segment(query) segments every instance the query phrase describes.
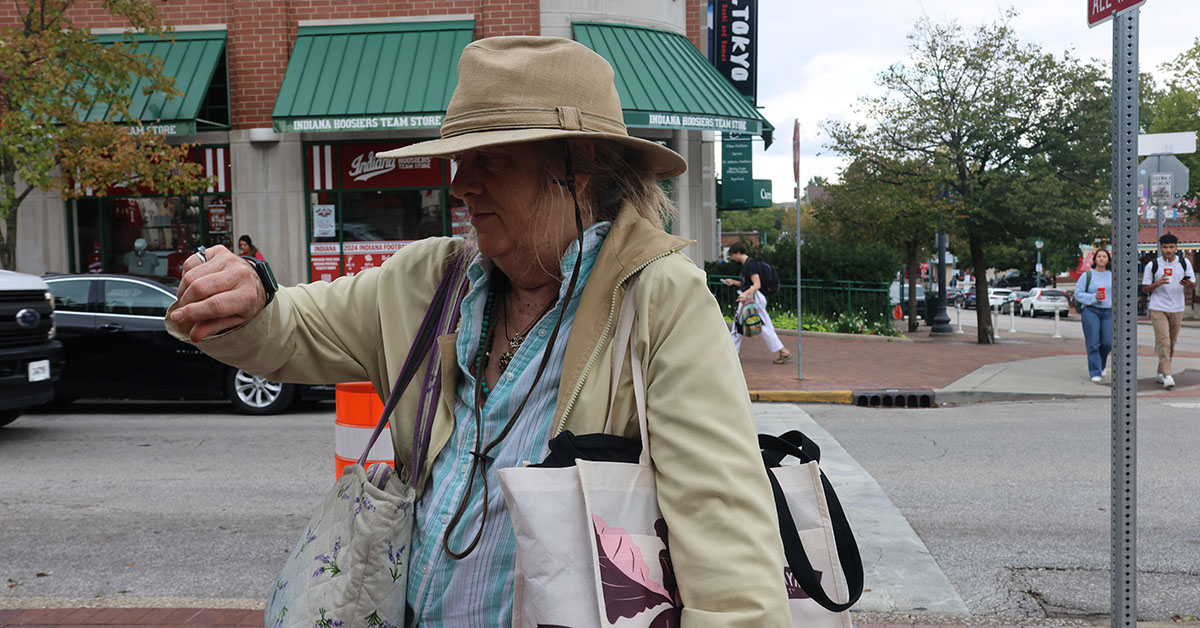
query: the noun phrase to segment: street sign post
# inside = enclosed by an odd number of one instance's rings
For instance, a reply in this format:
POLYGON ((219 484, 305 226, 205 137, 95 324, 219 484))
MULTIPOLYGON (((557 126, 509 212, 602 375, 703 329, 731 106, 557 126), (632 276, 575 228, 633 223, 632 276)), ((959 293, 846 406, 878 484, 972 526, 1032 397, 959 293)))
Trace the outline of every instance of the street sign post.
POLYGON ((796 185, 795 189, 796 227, 795 235, 796 253, 796 273, 797 335, 797 349, 796 353, 797 375, 798 379, 803 379, 802 306, 801 250, 802 246, 801 229, 801 221, 802 209, 799 202, 800 197, 799 188, 800 174, 799 170, 800 150, 800 131, 798 118, 794 122, 792 146, 793 150, 793 172, 796 185))
POLYGON ((1094 27, 1107 21, 1108 20, 1137 8, 1146 1, 1144 0, 1087 0, 1088 10, 1088 27, 1094 27))
POLYGON ((1196 152, 1197 146, 1197 132, 1187 132, 1144 134, 1138 135, 1138 156, 1154 155, 1189 154, 1196 152))
POLYGON ((1139 117, 1139 1, 1113 0, 1087 0, 1089 27, 1113 17, 1112 146, 1112 208, 1111 233, 1115 263, 1113 270, 1113 323, 1110 444, 1111 600, 1111 628, 1137 628, 1137 566, 1136 543, 1137 499, 1137 295, 1139 280, 1136 273, 1138 224, 1137 158, 1139 117))

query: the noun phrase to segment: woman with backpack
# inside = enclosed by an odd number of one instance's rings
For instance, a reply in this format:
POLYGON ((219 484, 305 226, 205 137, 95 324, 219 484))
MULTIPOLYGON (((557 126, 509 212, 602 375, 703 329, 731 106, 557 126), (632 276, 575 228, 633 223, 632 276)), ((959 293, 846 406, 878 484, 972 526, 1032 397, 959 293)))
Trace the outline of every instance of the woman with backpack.
POLYGON ((1107 250, 1102 248, 1095 251, 1092 263, 1092 268, 1080 276, 1075 288, 1074 297, 1079 309, 1082 321, 1089 375, 1092 382, 1099 383, 1107 370, 1107 361, 1111 351, 1112 333, 1112 288, 1111 253, 1107 250))
POLYGON ((732 336, 735 348, 740 353, 741 339, 745 336, 761 335, 769 351, 777 356, 773 361, 777 366, 786 363, 792 354, 786 349, 775 331, 767 310, 767 298, 763 291, 764 281, 761 263, 749 257, 743 243, 735 242, 728 249, 730 258, 742 265, 741 279, 723 279, 724 284, 741 288, 737 299, 738 305, 732 336), (743 327, 738 321, 753 321, 751 325, 743 327), (761 321, 761 328, 758 321, 753 320, 756 315, 761 321))

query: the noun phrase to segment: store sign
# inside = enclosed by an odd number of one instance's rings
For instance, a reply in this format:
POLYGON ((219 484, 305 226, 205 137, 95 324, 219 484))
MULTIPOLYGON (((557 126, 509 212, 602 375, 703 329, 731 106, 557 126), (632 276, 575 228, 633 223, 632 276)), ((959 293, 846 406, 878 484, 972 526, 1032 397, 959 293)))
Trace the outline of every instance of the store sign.
POLYGON ((313 218, 313 232, 312 236, 315 238, 329 238, 336 237, 336 221, 335 206, 331 204, 320 204, 312 206, 313 218))
POLYGON ((228 232, 228 215, 226 205, 213 203, 207 208, 209 229, 208 230, 210 234, 222 234, 228 232))
POLYGON ((736 208, 753 206, 752 143, 750 139, 726 134, 722 141, 722 167, 720 208, 736 208))
POLYGON ((380 266, 388 259, 411 241, 372 241, 368 242, 347 242, 341 245, 337 243, 310 243, 311 281, 331 281, 341 276, 353 276, 364 270, 380 266))
POLYGON ((333 145, 313 146, 312 189, 327 189, 339 186, 343 188, 370 189, 410 187, 438 187, 442 185, 442 171, 445 167, 446 161, 429 157, 395 158, 382 158, 378 154, 406 144, 399 142, 373 142, 369 143, 349 143, 338 145, 336 158, 333 145), (335 170, 330 167, 336 161, 335 170), (337 180, 332 176, 337 172, 337 180))
POLYGON ((184 136, 196 134, 196 123, 193 121, 179 121, 169 123, 153 124, 131 125, 127 127, 131 135, 141 135, 149 132, 150 133, 172 136, 184 136))
POLYGON ((757 0, 716 0, 714 7, 714 37, 713 64, 721 75, 727 78, 736 89, 752 104, 756 104, 757 68, 757 0))
POLYGON ((396 115, 335 118, 276 119, 273 123, 274 131, 279 132, 325 132, 403 129, 439 129, 442 123, 443 114, 432 115, 396 115))
POLYGON ((638 128, 663 128, 735 132, 756 135, 761 133, 762 127, 761 121, 697 114, 684 114, 664 112, 626 112, 623 117, 627 127, 638 128))

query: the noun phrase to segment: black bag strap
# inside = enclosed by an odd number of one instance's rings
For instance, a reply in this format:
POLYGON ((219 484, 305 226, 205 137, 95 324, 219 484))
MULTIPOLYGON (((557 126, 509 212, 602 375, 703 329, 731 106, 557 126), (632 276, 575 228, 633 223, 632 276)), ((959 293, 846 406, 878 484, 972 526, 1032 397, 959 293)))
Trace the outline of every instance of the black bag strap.
POLYGON ((807 556, 781 486, 770 469, 780 467, 782 459, 792 455, 803 462, 819 462, 820 451, 818 446, 799 431, 791 431, 779 437, 763 434, 759 435, 760 446, 776 505, 785 557, 794 577, 801 588, 814 601, 831 612, 842 612, 851 608, 861 597, 864 584, 864 572, 858 547, 842 507, 832 486, 823 472, 819 470, 822 487, 830 513, 837 551, 849 592, 848 600, 844 603, 833 602, 825 592, 807 556))

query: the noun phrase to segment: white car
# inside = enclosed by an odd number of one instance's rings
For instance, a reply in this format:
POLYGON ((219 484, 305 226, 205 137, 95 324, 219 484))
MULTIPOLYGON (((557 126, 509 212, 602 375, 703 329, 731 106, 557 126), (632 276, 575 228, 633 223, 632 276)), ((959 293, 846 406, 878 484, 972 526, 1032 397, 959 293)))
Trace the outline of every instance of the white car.
POLYGON ((988 291, 989 306, 992 310, 999 308, 1012 299, 1013 290, 998 288, 993 288, 988 291))
POLYGON ((1070 304, 1065 292, 1056 288, 1035 288, 1021 301, 1021 312, 1022 316, 1038 317, 1041 313, 1052 317, 1056 310, 1060 318, 1065 318, 1069 313, 1070 304))

